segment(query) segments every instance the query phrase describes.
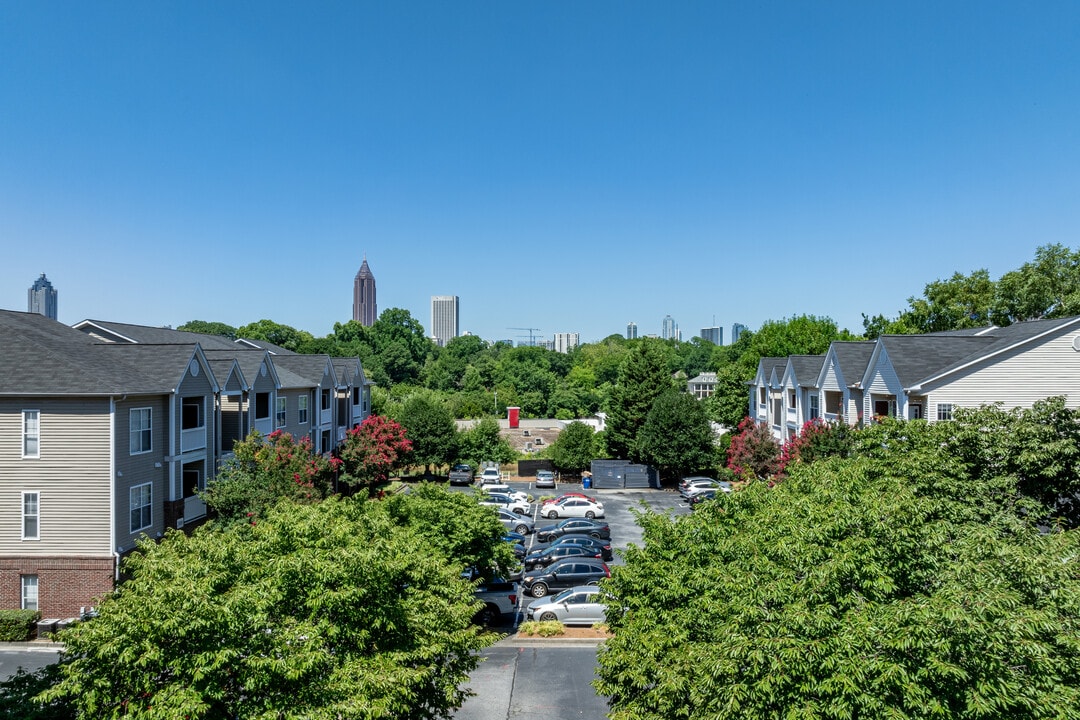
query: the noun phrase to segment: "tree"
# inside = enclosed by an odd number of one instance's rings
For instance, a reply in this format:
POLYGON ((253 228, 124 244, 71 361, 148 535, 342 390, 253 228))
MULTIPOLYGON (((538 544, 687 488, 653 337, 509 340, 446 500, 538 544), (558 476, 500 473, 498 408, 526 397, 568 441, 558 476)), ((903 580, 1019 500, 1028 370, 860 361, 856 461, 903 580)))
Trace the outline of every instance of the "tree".
POLYGON ((379 485, 387 482, 392 472, 405 464, 411 455, 412 443, 406 436, 404 428, 397 422, 383 416, 369 415, 362 423, 346 432, 346 436, 338 451, 343 464, 341 482, 353 488, 366 488, 370 497, 374 496, 379 485))
POLYGON ((788 439, 782 446, 779 463, 779 472, 784 472, 792 464, 801 462, 806 463, 817 461, 829 457, 848 457, 853 451, 853 428, 843 421, 828 421, 817 418, 804 423, 798 434, 788 439))
POLYGON ((491 418, 483 418, 470 428, 460 434, 460 458, 476 465, 481 462, 492 461, 501 464, 509 462, 516 458, 517 454, 506 439, 501 435, 498 422, 491 418))
POLYGON ((656 398, 673 386, 662 341, 645 338, 632 347, 619 370, 618 381, 612 389, 609 401, 606 435, 606 444, 609 452, 619 458, 631 458, 634 441, 656 398))
POLYGON ((734 429, 747 414, 749 393, 747 385, 747 380, 736 364, 729 364, 724 366, 717 371, 717 384, 713 394, 703 401, 707 413, 710 419, 729 429, 734 429))
POLYGON ((737 476, 744 479, 768 479, 780 471, 780 457, 781 447, 767 426, 746 416, 739 424, 732 436, 727 455, 727 467, 737 476))
POLYGON ((219 335, 233 340, 237 337, 237 329, 223 322, 211 322, 199 320, 192 320, 176 328, 180 331, 213 335, 219 335))
POLYGON ((309 332, 301 330, 266 319, 262 319, 257 322, 245 325, 237 329, 237 337, 265 341, 295 352, 305 352, 305 346, 313 341, 313 337, 309 332))
POLYGON ((124 564, 130 578, 98 606, 99 617, 65 630, 66 653, 60 667, 64 679, 43 695, 46 700, 67 699, 77 707, 81 717, 141 720, 243 718, 441 718, 460 705, 467 692, 459 688, 480 660, 476 652, 495 639, 469 623, 477 607, 471 584, 461 580, 462 565, 432 547, 429 539, 410 525, 396 523, 382 503, 347 499, 306 506, 283 502, 255 525, 235 525, 220 532, 212 522, 189 535, 170 530, 159 544, 146 540, 124 564))
POLYGON ((796 465, 785 482, 771 488, 760 482, 718 498, 687 518, 640 513, 644 544, 630 547, 604 587, 610 595, 608 621, 614 635, 599 656, 597 691, 610 698, 611 720, 810 717, 877 718, 1044 718, 1073 716, 1080 705, 1080 661, 1074 640, 1080 630, 1080 584, 1076 572, 1080 533, 1041 533, 1017 510, 1015 478, 973 478, 965 463, 941 446, 952 431, 947 424, 887 422, 864 433, 863 456, 796 465))
POLYGON ((206 503, 225 521, 249 521, 284 499, 305 503, 317 502, 331 493, 333 478, 340 465, 339 460, 317 454, 309 437, 297 440, 287 433, 276 431, 265 437, 253 430, 245 440, 234 444, 234 456, 208 485, 202 496, 206 503))
POLYGON ((714 467, 717 459, 714 435, 702 404, 695 398, 683 392, 669 390, 656 399, 634 442, 634 458, 657 468, 661 477, 676 478, 683 477, 693 471, 704 470, 714 467))
POLYGON ((458 450, 458 432, 452 416, 448 408, 436 399, 426 394, 416 394, 408 399, 403 405, 399 419, 412 443, 412 461, 426 466, 448 464, 456 458, 458 450))
POLYGON ((1025 320, 1067 317, 1080 314, 1080 252, 1071 250, 1059 244, 1038 247, 1034 262, 1026 263, 1017 270, 1005 273, 997 282, 990 315, 994 323, 1004 325, 1025 320))
POLYGON ((548 455, 557 469, 564 473, 573 473, 577 474, 590 467, 591 461, 597 457, 596 433, 592 427, 582 422, 571 422, 560 432, 558 436, 548 449, 548 455))
POLYGON ((433 351, 433 345, 418 321, 414 319, 408 311, 400 308, 390 308, 382 312, 378 319, 365 333, 365 338, 374 346, 378 364, 386 373, 391 383, 416 381, 427 358, 433 351))

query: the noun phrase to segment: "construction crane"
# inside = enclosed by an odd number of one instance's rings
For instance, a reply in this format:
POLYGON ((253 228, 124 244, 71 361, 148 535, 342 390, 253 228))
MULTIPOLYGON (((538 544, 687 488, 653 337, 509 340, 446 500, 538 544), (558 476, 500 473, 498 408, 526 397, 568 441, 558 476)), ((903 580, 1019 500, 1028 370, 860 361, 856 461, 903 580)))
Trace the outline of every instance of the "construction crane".
MULTIPOLYGON (((536 346, 535 337, 534 333, 539 333, 540 328, 524 327, 510 327, 509 329, 527 331, 529 332, 528 339, 529 337, 529 346, 536 346)), ((524 337, 523 335, 518 337, 524 337)))

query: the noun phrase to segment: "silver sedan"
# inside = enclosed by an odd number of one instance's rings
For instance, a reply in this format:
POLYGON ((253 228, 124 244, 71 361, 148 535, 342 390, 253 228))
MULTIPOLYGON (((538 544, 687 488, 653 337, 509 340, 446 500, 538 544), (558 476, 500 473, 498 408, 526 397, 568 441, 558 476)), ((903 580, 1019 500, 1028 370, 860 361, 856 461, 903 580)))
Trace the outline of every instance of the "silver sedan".
POLYGON ((556 620, 566 625, 577 624, 589 625, 606 622, 605 607, 602 603, 598 602, 600 589, 595 586, 581 586, 567 589, 546 602, 533 604, 528 608, 527 615, 529 620, 546 621, 556 620))
POLYGON ((568 497, 558 502, 545 504, 540 511, 543 516, 550 519, 574 517, 582 517, 590 519, 604 517, 604 508, 601 502, 578 497, 568 497))

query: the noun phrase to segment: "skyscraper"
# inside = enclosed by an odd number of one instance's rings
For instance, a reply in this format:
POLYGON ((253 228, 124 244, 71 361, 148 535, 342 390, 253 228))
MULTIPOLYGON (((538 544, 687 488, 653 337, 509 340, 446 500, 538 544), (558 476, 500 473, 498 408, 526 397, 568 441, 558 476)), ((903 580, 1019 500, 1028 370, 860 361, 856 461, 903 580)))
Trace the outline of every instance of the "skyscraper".
POLYGON ((353 319, 365 326, 372 326, 377 319, 376 286, 375 279, 369 267, 365 256, 361 266, 354 279, 353 300, 353 319))
POLYGON ((44 272, 28 290, 28 299, 27 312, 41 314, 54 320, 58 318, 58 307, 57 292, 47 279, 44 272))
POLYGON ((580 337, 579 333, 556 333, 554 336, 554 350, 561 353, 567 353, 572 349, 576 347, 580 344, 580 337))
POLYGON ((731 340, 732 344, 736 343, 743 332, 747 329, 745 325, 739 323, 735 323, 732 325, 731 340))
POLYGON ((707 340, 715 345, 723 345, 723 328, 715 325, 714 327, 702 328, 700 336, 703 340, 707 340))
POLYGON ((431 336, 439 346, 445 346, 448 341, 458 336, 459 332, 459 296, 431 296, 431 336))
POLYGON ((638 331, 636 323, 632 322, 628 322, 626 330, 626 339, 636 339, 638 336, 638 331))
POLYGON ((679 340, 679 335, 678 326, 674 320, 670 315, 666 315, 662 323, 662 327, 661 338, 666 340, 669 339, 679 340))

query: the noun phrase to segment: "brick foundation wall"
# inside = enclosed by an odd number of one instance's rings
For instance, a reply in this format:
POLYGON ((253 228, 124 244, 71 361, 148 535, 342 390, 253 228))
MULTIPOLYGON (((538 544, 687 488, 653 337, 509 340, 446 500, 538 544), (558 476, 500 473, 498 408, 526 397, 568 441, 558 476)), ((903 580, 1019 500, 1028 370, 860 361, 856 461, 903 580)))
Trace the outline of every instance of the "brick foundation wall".
POLYGON ((114 560, 110 558, 49 557, 0 557, 0 608, 17 609, 21 606, 21 575, 38 575, 38 606, 43 618, 63 618, 77 617, 82 607, 88 608, 97 604, 97 598, 112 591, 114 587, 114 560))

